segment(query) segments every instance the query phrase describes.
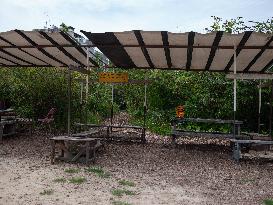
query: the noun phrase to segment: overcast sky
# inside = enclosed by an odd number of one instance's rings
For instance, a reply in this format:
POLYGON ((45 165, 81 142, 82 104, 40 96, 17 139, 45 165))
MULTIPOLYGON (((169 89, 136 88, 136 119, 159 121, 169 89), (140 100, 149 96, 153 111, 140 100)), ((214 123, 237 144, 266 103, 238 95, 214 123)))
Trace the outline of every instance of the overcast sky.
POLYGON ((205 32, 204 29, 212 24, 212 15, 218 16, 224 19, 234 18, 241 15, 246 20, 263 21, 273 16, 272 7, 273 9, 273 0, 1 0, 0 13, 0 32, 6 31, 14 29, 31 30, 35 28, 43 28, 46 24, 59 26, 63 22, 68 25, 75 27, 77 31, 84 30, 94 32, 119 31, 125 31, 138 29, 143 30, 165 30, 175 32, 183 32, 190 31, 205 32))

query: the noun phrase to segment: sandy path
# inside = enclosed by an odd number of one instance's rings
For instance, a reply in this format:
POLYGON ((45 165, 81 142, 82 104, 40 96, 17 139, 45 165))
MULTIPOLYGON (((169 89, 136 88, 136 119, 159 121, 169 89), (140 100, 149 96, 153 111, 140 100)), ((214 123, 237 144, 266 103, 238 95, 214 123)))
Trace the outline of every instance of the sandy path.
POLYGON ((201 197, 201 195, 193 191, 185 190, 185 188, 180 186, 171 186, 165 182, 156 181, 151 184, 145 184, 145 179, 148 175, 141 178, 136 177, 133 181, 138 185, 129 189, 138 193, 134 196, 115 197, 111 195, 111 190, 115 188, 123 188, 118 182, 119 177, 112 176, 111 178, 103 179, 84 171, 84 166, 80 166, 61 163, 56 165, 42 164, 38 162, 22 159, 17 159, 9 157, 0 157, 0 204, 6 205, 13 204, 72 204, 112 204, 112 202, 116 200, 129 202, 133 204, 203 204, 207 200, 201 197), (54 179, 63 177, 67 179, 71 178, 73 176, 83 176, 88 180, 84 183, 79 185, 75 185, 67 182, 63 183, 59 183, 53 182, 54 179), (64 169, 69 167, 78 168, 82 169, 79 173, 73 174, 64 173, 64 169), (54 191, 52 195, 41 195, 40 192, 50 189, 54 191))
POLYGON ((111 174, 111 178, 101 178, 93 174, 84 171, 86 167, 84 164, 71 164, 63 162, 58 162, 54 165, 49 164, 49 136, 35 133, 32 137, 22 136, 4 139, 4 144, 0 144, 0 205, 19 204, 43 204, 113 204, 113 201, 123 201, 132 204, 207 204, 252 204, 250 205, 261 204, 264 199, 273 198, 273 164, 259 160, 244 161, 238 165, 232 160, 228 147, 224 146, 203 145, 199 146, 188 145, 187 147, 171 148, 161 144, 129 144, 115 143, 107 144, 105 149, 99 156, 96 163, 111 174), (137 195, 117 197, 112 195, 111 190, 125 187, 118 184, 119 179, 128 179, 137 185, 133 187, 125 188, 135 192, 137 195), (68 183, 58 183, 52 181, 63 176, 67 180, 74 176, 84 176, 87 181, 79 185, 68 183), (81 172, 74 174, 64 173, 65 168, 79 168, 81 172), (53 195, 43 195, 39 193, 49 189, 53 190, 53 195))

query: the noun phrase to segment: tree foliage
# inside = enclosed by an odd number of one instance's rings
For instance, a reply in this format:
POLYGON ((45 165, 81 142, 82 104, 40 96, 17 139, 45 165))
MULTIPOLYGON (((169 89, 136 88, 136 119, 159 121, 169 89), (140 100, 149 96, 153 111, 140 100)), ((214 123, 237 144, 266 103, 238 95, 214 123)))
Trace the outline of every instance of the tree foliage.
POLYGON ((205 28, 206 32, 220 31, 224 31, 228 33, 240 33, 246 31, 253 31, 265 33, 273 33, 273 17, 270 18, 265 21, 260 22, 256 21, 247 21, 247 22, 242 18, 244 17, 238 17, 225 20, 223 20, 223 18, 215 16, 211 16, 213 19, 213 23, 209 28, 205 28))

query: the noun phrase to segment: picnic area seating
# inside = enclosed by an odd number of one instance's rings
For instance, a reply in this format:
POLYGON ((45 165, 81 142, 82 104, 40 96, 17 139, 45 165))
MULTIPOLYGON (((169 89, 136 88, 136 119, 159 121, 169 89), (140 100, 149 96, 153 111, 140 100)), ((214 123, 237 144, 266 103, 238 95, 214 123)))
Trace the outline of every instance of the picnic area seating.
POLYGON ((51 163, 54 164, 56 158, 67 161, 74 162, 78 160, 83 156, 85 156, 85 163, 87 164, 91 162, 95 162, 97 150, 102 146, 101 139, 97 138, 91 138, 75 136, 57 136, 50 139, 51 141, 51 163), (59 151, 59 155, 57 158, 56 155, 56 151, 59 151))
POLYGON ((3 137, 8 136, 15 135, 17 134, 17 130, 16 113, 12 110, 14 109, 7 109, 3 110, 0 110, 0 143, 2 143, 3 137))
POLYGON ((269 146, 273 145, 273 141, 271 140, 255 140, 251 139, 249 140, 231 139, 231 143, 233 152, 233 157, 238 163, 242 156, 242 147, 247 146, 260 145, 265 146, 269 146))
POLYGON ((22 133, 26 130, 28 130, 30 135, 32 134, 33 122, 33 120, 28 118, 21 118, 17 116, 13 109, 7 109, 3 110, 0 110, 0 142, 2 142, 3 138, 3 137, 8 136, 16 135, 18 133, 22 133))
POLYGON ((176 138, 185 136, 190 137, 206 137, 225 138, 236 138, 245 137, 241 135, 241 128, 240 128, 243 123, 242 121, 232 120, 212 119, 191 118, 184 118, 180 119, 178 118, 172 122, 172 132, 173 142, 175 143, 176 138), (223 124, 227 124, 231 126, 232 130, 232 131, 228 133, 218 132, 210 132, 194 131, 184 130, 178 129, 178 125, 181 124, 187 123, 188 122, 198 123, 223 124))
POLYGON ((80 133, 76 133, 79 135, 86 133, 87 135, 90 131, 94 135, 93 131, 97 133, 96 137, 100 138, 104 140, 129 141, 141 141, 143 144, 146 140, 145 139, 145 134, 146 130, 145 128, 140 126, 122 125, 103 125, 89 124, 75 123, 75 125, 78 129, 76 130, 80 133))

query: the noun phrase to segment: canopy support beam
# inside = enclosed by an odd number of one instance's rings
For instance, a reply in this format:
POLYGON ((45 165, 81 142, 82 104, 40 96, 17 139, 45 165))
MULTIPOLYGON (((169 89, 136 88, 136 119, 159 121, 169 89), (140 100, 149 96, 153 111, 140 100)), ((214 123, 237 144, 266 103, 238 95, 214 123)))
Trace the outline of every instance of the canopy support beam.
POLYGON ((269 106, 270 106, 270 110, 269 123, 269 134, 272 139, 272 117, 273 109, 272 111, 273 96, 273 81, 272 79, 271 86, 271 96, 269 106))
MULTIPOLYGON (((234 111, 233 114, 234 119, 233 119, 234 121, 233 126, 234 124, 233 131, 233 135, 235 136, 233 136, 235 139, 236 135, 236 128, 235 124, 236 118, 237 102, 237 82, 235 78, 234 80, 234 85, 233 89, 234 95, 233 110, 234 111)), ((234 56, 233 54, 234 58, 234 75, 236 75, 237 69, 237 63, 236 46, 234 46, 234 56)))
POLYGON ((112 126, 113 124, 113 119, 114 109, 113 111, 114 107, 113 109, 114 103, 114 84, 112 84, 111 87, 112 90, 111 91, 112 95, 111 93, 111 122, 110 120, 111 124, 112 126))
POLYGON ((261 95, 262 83, 260 79, 259 86, 259 100, 258 115, 258 133, 260 133, 260 125, 261 121, 260 123, 261 119, 261 95))
POLYGON ((67 123, 68 123, 67 126, 67 132, 68 136, 70 136, 71 124, 71 66, 68 66, 68 113, 67 120, 68 118, 67 123))
POLYGON ((146 141, 146 137, 145 139, 146 133, 146 128, 147 112, 147 72, 145 72, 145 79, 144 94, 144 109, 143 128, 142 139, 142 143, 145 143, 146 141))

